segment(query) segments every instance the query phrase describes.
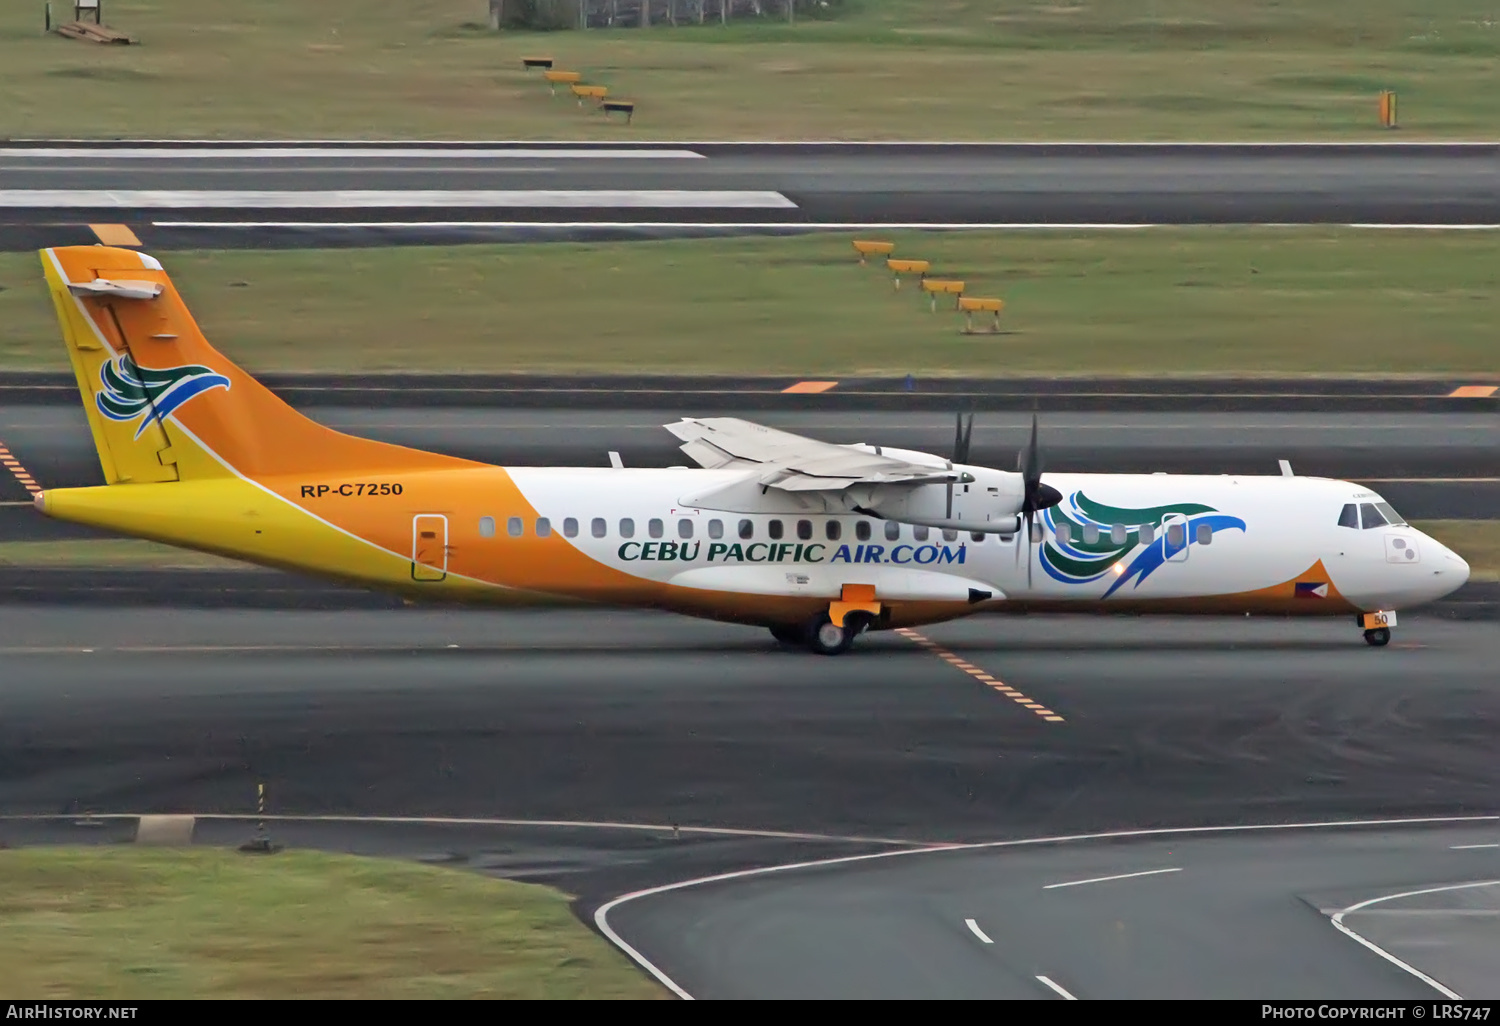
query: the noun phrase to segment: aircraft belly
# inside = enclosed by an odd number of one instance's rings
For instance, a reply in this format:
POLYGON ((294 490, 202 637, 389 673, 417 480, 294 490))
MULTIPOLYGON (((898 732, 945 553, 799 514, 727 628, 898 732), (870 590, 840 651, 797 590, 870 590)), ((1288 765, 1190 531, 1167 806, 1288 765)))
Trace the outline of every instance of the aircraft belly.
POLYGON ((887 601, 938 601, 961 602, 1001 599, 1005 597, 995 586, 983 582, 950 574, 888 566, 797 565, 765 565, 761 566, 706 566, 679 572, 669 580, 672 585, 685 588, 758 595, 798 597, 831 600, 838 598, 844 586, 850 584, 874 584, 876 599, 887 601))

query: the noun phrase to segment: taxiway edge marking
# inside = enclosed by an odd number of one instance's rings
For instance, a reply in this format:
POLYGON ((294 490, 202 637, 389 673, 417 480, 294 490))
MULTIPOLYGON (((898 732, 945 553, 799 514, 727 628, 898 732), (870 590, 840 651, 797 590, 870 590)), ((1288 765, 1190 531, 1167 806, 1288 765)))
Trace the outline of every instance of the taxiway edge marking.
POLYGON ((1078 1000, 1075 996, 1045 975, 1037 975, 1035 978, 1040 982, 1066 1000, 1078 1000))
POLYGON ((1350 906, 1334 914, 1331 918, 1334 927, 1368 949, 1432 987, 1451 1000, 1464 1000, 1461 996, 1432 977, 1365 938, 1344 924, 1343 919, 1346 915, 1383 902, 1428 894, 1479 887, 1500 885, 1500 880, 1481 881, 1412 890, 1368 899, 1350 906))
POLYGON ((973 918, 966 918, 965 923, 969 930, 984 944, 994 944, 993 940, 984 932, 973 918))

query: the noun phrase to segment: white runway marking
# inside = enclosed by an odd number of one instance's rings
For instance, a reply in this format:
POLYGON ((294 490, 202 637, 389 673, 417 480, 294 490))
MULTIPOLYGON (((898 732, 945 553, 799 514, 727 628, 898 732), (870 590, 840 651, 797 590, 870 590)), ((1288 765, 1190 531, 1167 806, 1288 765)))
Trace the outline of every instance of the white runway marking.
POLYGON ((1458 845, 1450 846, 1450 850, 1492 849, 1496 848, 1500 848, 1500 843, 1487 843, 1485 844, 1480 844, 1458 845))
POLYGON ((1060 843, 1142 837, 1218 835, 1385 826, 1407 826, 1500 821, 1500 814, 1456 817, 1427 817, 1379 820, 1348 820, 1295 823, 1256 824, 1214 827, 1156 828, 972 843, 934 844, 923 848, 821 859, 716 874, 643 889, 621 895, 599 906, 594 913, 595 924, 609 941, 679 997, 692 1001, 692 996, 617 932, 609 924, 609 912, 623 904, 666 893, 713 884, 810 869, 863 864, 909 855, 998 850, 1060 843))
POLYGON ((0 158, 105 159, 255 159, 385 157, 421 159, 705 159, 701 154, 685 149, 617 149, 474 148, 388 147, 271 147, 249 148, 216 147, 196 148, 146 147, 135 148, 79 147, 55 148, 0 148, 0 158))
POLYGON ((205 190, 14 190, 0 190, 0 208, 85 209, 182 209, 203 208, 236 209, 454 208, 682 208, 793 209, 797 206, 780 193, 765 191, 623 190, 205 190))
POLYGON ((984 944, 994 944, 991 938, 987 936, 974 919, 971 918, 964 920, 969 930, 984 944))
POLYGON ((1182 871, 1180 867, 1176 867, 1129 873, 1044 885, 1043 889, 1056 889, 1097 883, 1177 872, 1182 871))
POLYGON ((1078 1000, 1075 996, 1046 976, 1037 974, 1036 979, 1065 999, 1070 1000, 1078 1000))
POLYGON ((1366 939, 1345 925, 1343 921, 1345 916, 1383 902, 1436 893, 1480 887, 1500 885, 1500 880, 1484 881, 1449 885, 1403 892, 1369 899, 1346 908, 1332 916, 1332 923, 1340 931, 1370 950, 1421 980, 1452 1000, 1464 1000, 1461 996, 1425 973, 1366 939))

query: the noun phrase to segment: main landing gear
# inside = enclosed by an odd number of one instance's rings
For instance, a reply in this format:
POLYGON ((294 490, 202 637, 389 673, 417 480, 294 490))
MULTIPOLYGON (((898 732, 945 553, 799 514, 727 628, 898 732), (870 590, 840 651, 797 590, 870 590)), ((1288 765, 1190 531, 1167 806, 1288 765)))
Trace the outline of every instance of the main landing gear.
POLYGON ((868 625, 869 621, 867 617, 852 613, 846 614, 844 626, 835 625, 826 614, 811 624, 790 626, 780 625, 769 627, 771 634, 780 643, 790 646, 805 647, 817 654, 830 656, 841 654, 849 650, 855 639, 868 625))
POLYGON ((1391 628, 1397 625, 1397 617, 1395 611, 1377 611, 1356 616, 1356 621, 1363 629, 1363 636, 1366 643, 1373 647, 1382 647, 1388 644, 1391 638, 1391 628))

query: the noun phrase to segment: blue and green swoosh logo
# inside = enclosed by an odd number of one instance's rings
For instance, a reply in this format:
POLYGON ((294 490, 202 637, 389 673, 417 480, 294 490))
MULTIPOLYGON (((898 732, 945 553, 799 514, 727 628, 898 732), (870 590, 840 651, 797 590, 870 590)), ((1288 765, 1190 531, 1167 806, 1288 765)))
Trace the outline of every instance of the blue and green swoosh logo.
POLYGON ((1230 529, 1247 530, 1243 519, 1220 513, 1211 506, 1188 502, 1141 508, 1116 507, 1097 502, 1078 491, 1042 514, 1049 529, 1039 555, 1043 570, 1059 582, 1076 584, 1099 580, 1134 552, 1135 556, 1102 597, 1107 598, 1129 582, 1136 588, 1166 561, 1195 542, 1199 526, 1207 526, 1214 532, 1230 529), (1173 513, 1186 518, 1185 532, 1179 544, 1171 545, 1161 523, 1164 517, 1173 513), (1140 541, 1141 525, 1153 525, 1154 539, 1142 548, 1140 541), (1056 537, 1056 528, 1063 523, 1069 525, 1070 539, 1065 542, 1056 537), (1112 530, 1117 524, 1125 527, 1125 540, 1115 542, 1112 530), (1097 528, 1097 539, 1084 541, 1084 527, 1097 528))
POLYGON ((101 414, 112 421, 127 422, 141 418, 135 437, 139 437, 151 423, 161 421, 194 397, 215 388, 230 389, 230 379, 203 365, 187 365, 169 368, 140 368, 128 353, 101 365, 100 378, 103 390, 95 395, 96 405, 101 414))

